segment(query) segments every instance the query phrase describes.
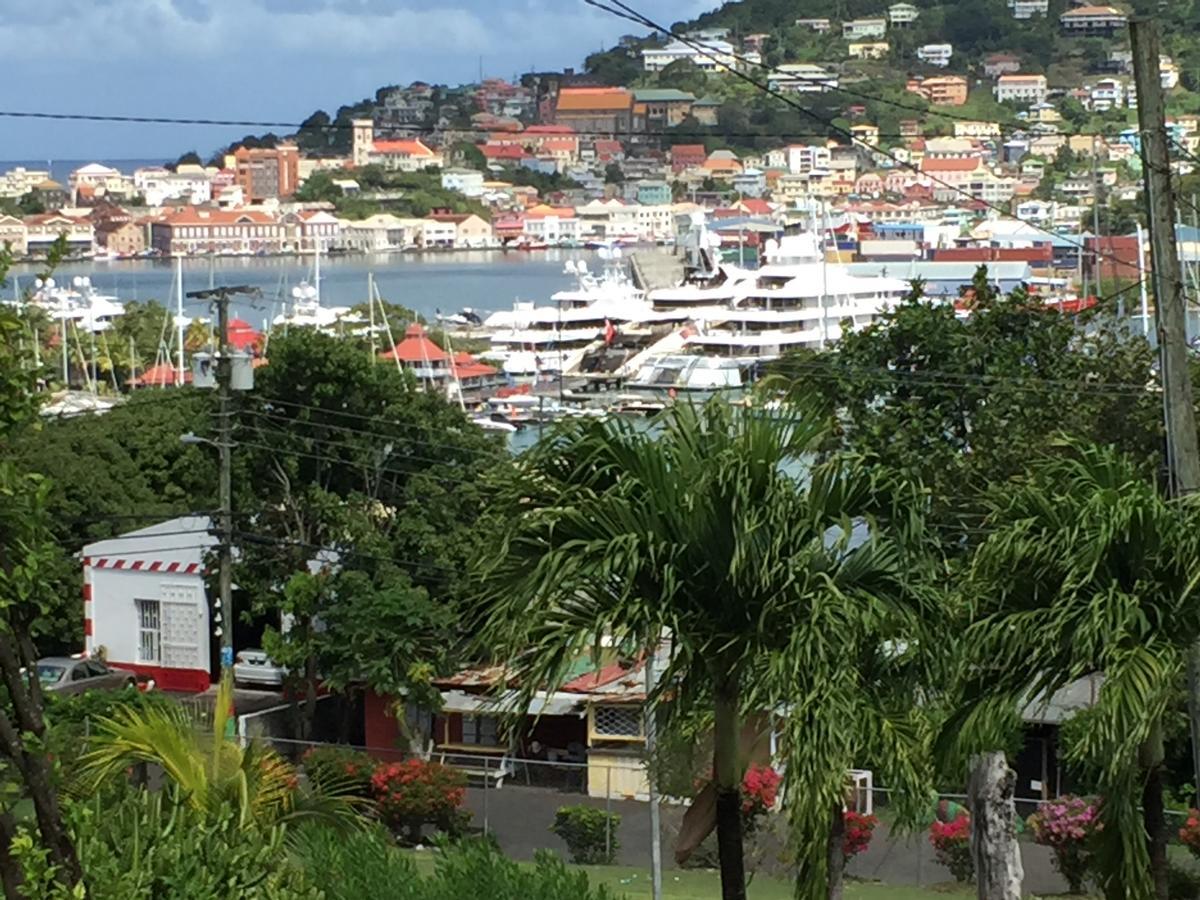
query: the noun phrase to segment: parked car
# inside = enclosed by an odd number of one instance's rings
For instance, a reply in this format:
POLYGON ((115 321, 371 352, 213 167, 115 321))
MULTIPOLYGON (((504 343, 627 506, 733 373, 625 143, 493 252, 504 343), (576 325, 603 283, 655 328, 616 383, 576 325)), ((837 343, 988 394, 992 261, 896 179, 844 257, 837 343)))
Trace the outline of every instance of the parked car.
POLYGON ((120 689, 137 685, 136 676, 131 672, 111 667, 98 659, 66 657, 49 657, 38 660, 36 664, 37 676, 44 691, 63 694, 78 694, 90 690, 120 689))
POLYGON ((256 687, 282 688, 286 669, 273 662, 262 649, 247 649, 237 652, 233 669, 235 685, 256 687))

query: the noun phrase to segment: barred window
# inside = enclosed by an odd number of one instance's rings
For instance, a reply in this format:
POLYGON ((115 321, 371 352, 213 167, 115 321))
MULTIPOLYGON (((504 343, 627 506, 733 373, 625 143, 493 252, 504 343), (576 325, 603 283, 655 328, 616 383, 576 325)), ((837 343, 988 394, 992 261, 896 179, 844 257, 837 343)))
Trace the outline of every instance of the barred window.
POLYGON ((641 705, 623 705, 621 706, 595 706, 594 711, 594 730, 597 735, 617 737, 638 738, 643 737, 643 718, 641 705))

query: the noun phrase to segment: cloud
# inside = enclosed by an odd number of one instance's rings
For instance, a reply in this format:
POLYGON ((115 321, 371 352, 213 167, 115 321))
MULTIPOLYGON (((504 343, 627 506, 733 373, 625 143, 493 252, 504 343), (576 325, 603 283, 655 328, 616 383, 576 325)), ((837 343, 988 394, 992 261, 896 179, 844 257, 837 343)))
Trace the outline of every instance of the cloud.
MULTIPOLYGON (((317 107, 333 108, 372 94, 378 86, 420 80, 455 84, 476 78, 482 61, 485 74, 508 77, 532 67, 538 70, 580 65, 587 54, 609 45, 635 27, 576 0, 445 0, 444 4, 417 3, 416 0, 0 0, 0 45, 9 69, 21 72, 21 78, 0 79, 0 108, 297 121, 317 107)), ((44 128, 28 123, 6 122, 0 125, 0 157, 136 155, 151 145, 217 147, 225 133, 167 134, 164 130, 80 126, 44 128)), ((638 0, 646 12, 667 22, 693 15, 707 0, 638 0)))

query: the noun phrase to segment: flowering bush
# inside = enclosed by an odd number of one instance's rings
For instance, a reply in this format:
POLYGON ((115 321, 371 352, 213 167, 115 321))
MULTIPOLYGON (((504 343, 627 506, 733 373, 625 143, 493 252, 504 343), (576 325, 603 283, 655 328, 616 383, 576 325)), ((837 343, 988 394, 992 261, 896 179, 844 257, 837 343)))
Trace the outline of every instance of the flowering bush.
POLYGON ((422 825, 430 823, 445 831, 453 832, 459 829, 459 809, 465 797, 466 775, 437 763, 413 759, 406 761, 378 766, 371 778, 371 785, 381 820, 395 831, 406 829, 410 838, 414 843, 419 841, 422 825))
POLYGON ((1200 858, 1200 810, 1194 809, 1189 810, 1188 817, 1183 827, 1179 829, 1178 835, 1180 840, 1196 858, 1200 858))
POLYGON ((1082 893, 1091 861, 1091 855, 1088 845, 1091 837, 1099 828, 1096 805, 1088 799, 1068 795, 1039 805, 1038 809, 1028 820, 1035 842, 1052 848, 1056 868, 1068 883, 1071 893, 1082 893))
POLYGON ((973 880, 973 864, 970 848, 970 816, 964 812, 948 822, 935 821, 930 825, 929 840, 935 851, 935 857, 939 863, 949 870, 955 879, 963 884, 973 880))
POLYGON ((355 796, 368 797, 372 794, 371 779, 377 762, 367 754, 345 747, 325 746, 310 748, 302 757, 303 768, 313 785, 327 792, 349 794, 355 796))
POLYGON ((741 787, 743 831, 746 835, 753 834, 757 829, 761 818, 774 807, 782 777, 770 767, 751 765, 744 775, 741 787))
POLYGON ((853 811, 845 811, 844 818, 843 856, 847 863, 855 856, 863 852, 868 848, 875 828, 879 820, 873 815, 864 814, 853 811))

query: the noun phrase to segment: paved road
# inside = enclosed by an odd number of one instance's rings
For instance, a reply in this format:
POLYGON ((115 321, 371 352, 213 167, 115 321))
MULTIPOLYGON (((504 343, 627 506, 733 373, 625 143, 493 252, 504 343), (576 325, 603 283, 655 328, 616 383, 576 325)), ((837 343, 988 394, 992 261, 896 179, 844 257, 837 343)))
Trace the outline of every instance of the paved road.
MULTIPOLYGON (((587 805, 604 809, 604 801, 569 792, 541 787, 528 787, 508 781, 501 790, 484 790, 474 787, 469 790, 466 805, 474 815, 473 826, 482 829, 486 817, 489 832, 495 835, 505 853, 517 859, 531 859, 536 849, 549 848, 565 856, 566 846, 549 830, 558 807, 565 805, 587 805)), ((856 877, 898 885, 930 885, 952 881, 950 873, 936 863, 925 833, 907 836, 891 834, 885 825, 879 825, 869 850, 853 861, 849 873, 856 877)), ((611 811, 620 815, 618 864, 633 866, 650 865, 650 829, 648 804, 631 801, 612 801, 611 811)), ((1066 886, 1054 870, 1047 848, 1023 842, 1022 848, 1026 890, 1035 893, 1065 892, 1066 886)), ((782 821, 757 839, 758 847, 752 850, 762 870, 784 875, 786 867, 781 861, 785 841, 782 821)), ((684 812, 681 807, 664 805, 662 809, 664 865, 674 869, 673 840, 684 812)))

